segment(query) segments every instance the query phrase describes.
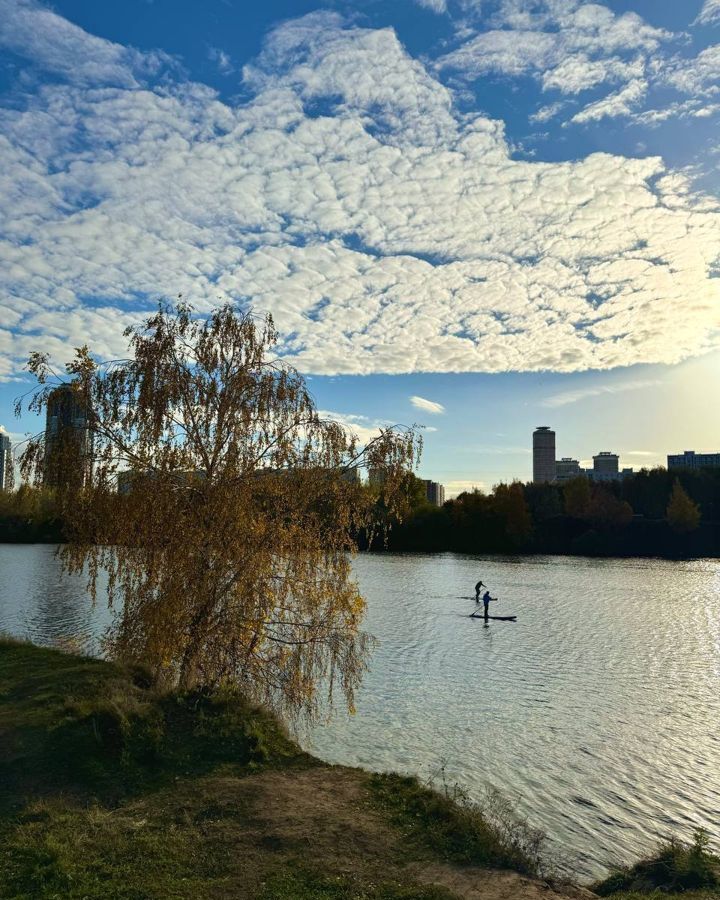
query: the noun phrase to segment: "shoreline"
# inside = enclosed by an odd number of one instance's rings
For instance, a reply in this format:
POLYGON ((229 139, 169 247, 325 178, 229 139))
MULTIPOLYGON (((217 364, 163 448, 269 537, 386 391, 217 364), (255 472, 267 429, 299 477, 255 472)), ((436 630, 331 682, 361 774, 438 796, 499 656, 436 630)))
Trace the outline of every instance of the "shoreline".
POLYGON ((301 750, 272 715, 232 695, 209 698, 155 693, 138 669, 0 637, 0 776, 8 788, 0 802, 0 897, 233 897, 398 900, 448 900, 465 897, 501 900, 509 895, 527 900, 591 897, 590 892, 573 884, 550 882, 540 857, 541 836, 506 809, 495 821, 459 795, 433 791, 414 778, 327 764, 301 750), (221 844, 223 851, 211 866, 207 860, 221 844), (123 892, 128 877, 135 892, 123 892))
MULTIPOLYGON (((134 898, 138 897, 241 898, 264 900, 522 900, 590 900, 597 895, 570 876, 559 877, 545 858, 543 837, 501 801, 498 806, 471 804, 458 788, 430 789, 415 778, 326 763, 302 750, 273 715, 232 694, 199 695, 156 692, 142 670, 0 637, 0 777, 7 788, 0 802, 0 897, 134 898)), ((719 896, 716 889, 693 892, 699 869, 709 879, 720 860, 677 843, 671 847, 678 900, 699 900, 719 896)), ((593 885, 601 895, 631 900, 657 889, 658 860, 651 858, 593 885)), ((660 851, 662 873, 667 871, 668 847, 660 851)), ((667 899, 675 894, 660 884, 667 899)))
MULTIPOLYGON (((364 548, 357 550, 358 555, 369 554, 378 556, 389 555, 426 555, 430 556, 448 554, 453 554, 483 558, 504 558, 531 559, 535 557, 563 557, 579 559, 613 559, 622 560, 637 559, 650 560, 654 559, 670 562, 684 562, 700 560, 720 560, 720 555, 686 554, 663 554, 655 552, 642 553, 632 550, 625 553, 575 552, 571 549, 566 549, 554 551, 541 549, 527 549, 519 550, 510 548, 486 550, 476 550, 464 548, 419 548, 391 547, 386 549, 382 548, 364 548)), ((0 546, 34 546, 63 545, 67 542, 54 535, 40 538, 34 534, 30 534, 26 537, 10 540, 0 532, 0 546)))

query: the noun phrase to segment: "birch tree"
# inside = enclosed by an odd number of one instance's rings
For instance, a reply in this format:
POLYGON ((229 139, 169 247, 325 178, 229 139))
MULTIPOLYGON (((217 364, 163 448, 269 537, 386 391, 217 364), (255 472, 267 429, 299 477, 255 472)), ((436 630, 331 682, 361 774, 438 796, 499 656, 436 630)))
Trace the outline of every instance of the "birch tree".
MULTIPOLYGON (((183 303, 163 306, 139 328, 128 331, 130 358, 100 365, 86 346, 77 350, 62 379, 56 376, 45 353, 33 353, 28 366, 39 382, 27 405, 41 413, 60 382, 68 383, 86 409, 92 459, 84 485, 57 489, 70 540, 59 552, 67 572, 88 571, 92 599, 99 597, 101 572, 108 572, 109 601, 119 612, 106 641, 113 656, 144 662, 162 682, 212 689, 231 681, 248 695, 290 717, 313 714, 338 687, 350 709, 367 659, 368 639, 361 628, 365 604, 350 573, 356 533, 373 528, 374 497, 356 478, 362 468, 382 471, 386 506, 396 507, 405 474, 418 460, 421 440, 412 428, 384 428, 364 447, 341 425, 321 418, 302 375, 273 356, 278 337, 271 317, 259 320, 226 304, 204 319, 183 303)), ((20 462, 26 479, 42 479, 44 442, 41 434, 29 442, 20 462)))

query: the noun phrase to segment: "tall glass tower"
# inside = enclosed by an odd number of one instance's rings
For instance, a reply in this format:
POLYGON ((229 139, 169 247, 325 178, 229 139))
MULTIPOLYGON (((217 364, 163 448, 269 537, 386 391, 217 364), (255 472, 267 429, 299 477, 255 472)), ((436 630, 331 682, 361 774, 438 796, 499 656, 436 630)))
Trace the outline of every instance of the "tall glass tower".
POLYGON ((539 426, 533 433, 533 479, 534 483, 554 482, 556 478, 556 455, 555 432, 547 426, 539 426))
POLYGON ((44 484, 48 487, 77 489, 85 485, 91 472, 92 462, 92 438, 88 424, 88 407, 72 384, 64 384, 50 392, 47 403, 45 437, 44 484))
POLYGON ((14 486, 14 470, 12 448, 9 436, 0 432, 0 491, 12 491, 14 486))

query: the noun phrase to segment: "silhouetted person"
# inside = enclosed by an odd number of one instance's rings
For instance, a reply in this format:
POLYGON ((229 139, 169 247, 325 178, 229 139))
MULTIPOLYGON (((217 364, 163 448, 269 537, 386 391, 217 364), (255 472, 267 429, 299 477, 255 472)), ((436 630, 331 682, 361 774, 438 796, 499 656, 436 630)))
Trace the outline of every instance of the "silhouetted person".
POLYGON ((496 603, 497 599, 490 597, 489 591, 486 590, 485 594, 484 594, 482 599, 484 610, 484 617, 487 622, 489 615, 489 603, 495 601, 496 603))
POLYGON ((475 586, 475 597, 476 603, 480 603, 480 591, 481 589, 484 585, 482 581, 479 581, 475 586))

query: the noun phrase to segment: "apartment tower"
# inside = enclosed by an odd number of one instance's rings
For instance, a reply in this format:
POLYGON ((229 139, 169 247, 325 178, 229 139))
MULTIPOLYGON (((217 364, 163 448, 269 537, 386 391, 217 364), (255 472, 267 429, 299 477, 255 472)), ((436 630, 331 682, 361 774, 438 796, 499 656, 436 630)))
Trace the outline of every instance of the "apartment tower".
POLYGON ((533 433, 533 481, 537 483, 554 482, 556 478, 556 455, 555 432, 547 426, 539 426, 533 433))
POLYGON ((88 421, 88 407, 81 396, 71 384, 63 384, 50 392, 47 401, 45 436, 44 483, 48 487, 77 489, 87 484, 92 470, 92 439, 88 421))
POLYGON ((0 491, 12 491, 14 486, 14 472, 12 448, 9 436, 0 431, 0 491))

